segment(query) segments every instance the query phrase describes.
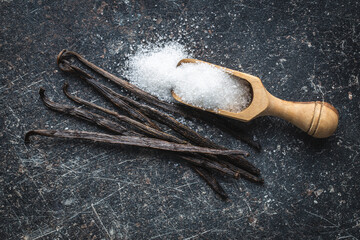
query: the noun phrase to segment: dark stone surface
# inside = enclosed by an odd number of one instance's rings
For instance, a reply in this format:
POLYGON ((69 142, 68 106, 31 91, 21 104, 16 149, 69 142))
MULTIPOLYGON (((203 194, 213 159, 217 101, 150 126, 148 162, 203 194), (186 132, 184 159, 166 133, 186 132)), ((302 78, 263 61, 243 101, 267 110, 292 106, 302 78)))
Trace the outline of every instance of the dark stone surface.
MULTIPOLYGON (((292 1, 288 3, 260 1, 84 1, 21 1, 1 0, 0 71, 0 143, 1 148, 0 239, 99 239, 104 238, 129 239, 358 239, 360 235, 359 169, 360 135, 359 41, 360 9, 358 1, 292 1), (73 129, 98 130, 94 126, 49 110, 42 104, 37 93, 40 86, 45 87, 52 98, 60 102, 67 102, 61 91, 62 84, 68 80, 74 93, 100 103, 104 102, 92 89, 79 81, 59 72, 54 60, 61 49, 66 48, 80 52, 93 62, 114 73, 121 73, 126 55, 134 52, 137 46, 144 42, 168 41, 173 39, 178 40, 192 50, 197 58, 259 76, 269 91, 280 98, 299 101, 324 100, 334 105, 340 112, 339 128, 333 137, 322 140, 313 139, 282 120, 270 117, 259 118, 248 124, 238 123, 259 139, 264 147, 261 153, 252 152, 251 160, 260 168, 266 183, 263 187, 243 180, 221 179, 221 183, 230 196, 231 202, 222 202, 195 173, 187 167, 158 152, 132 148, 118 149, 108 145, 40 138, 25 146, 23 140, 25 131, 36 128, 73 129)), ((249 149, 246 145, 223 133, 206 125, 194 123, 200 132, 229 147, 249 149)))

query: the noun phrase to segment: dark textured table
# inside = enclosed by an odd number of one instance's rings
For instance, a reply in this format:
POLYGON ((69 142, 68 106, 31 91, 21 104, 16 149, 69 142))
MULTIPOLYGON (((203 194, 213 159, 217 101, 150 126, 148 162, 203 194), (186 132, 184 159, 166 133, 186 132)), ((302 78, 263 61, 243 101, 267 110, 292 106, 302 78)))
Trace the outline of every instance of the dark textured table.
POLYGON ((0 239, 261 239, 360 239, 359 171, 360 167, 360 126, 359 47, 360 9, 358 1, 293 1, 289 3, 258 1, 102 1, 21 1, 1 0, 0 71, 0 134, 1 158, 0 239), (60 72, 55 63, 56 56, 64 48, 76 51, 111 72, 119 74, 123 71, 126 56, 136 51, 137 46, 146 43, 175 40, 185 45, 197 58, 259 76, 270 93, 283 99, 298 101, 324 100, 334 105, 340 113, 339 127, 334 136, 327 139, 314 139, 282 120, 271 117, 263 117, 246 124, 237 123, 261 142, 263 149, 260 154, 229 135, 197 121, 191 125, 201 133, 228 147, 248 149, 252 154, 249 159, 261 169, 266 184, 257 185, 244 180, 220 179, 221 183, 230 196, 230 202, 223 201, 186 165, 177 162, 160 152, 129 147, 119 148, 108 145, 36 137, 28 146, 23 141, 25 132, 33 128, 99 130, 95 126, 47 109, 39 99, 38 90, 41 86, 47 89, 47 94, 56 101, 69 103, 60 90, 65 81, 69 82, 72 91, 99 104, 105 102, 90 87, 78 80, 60 72))

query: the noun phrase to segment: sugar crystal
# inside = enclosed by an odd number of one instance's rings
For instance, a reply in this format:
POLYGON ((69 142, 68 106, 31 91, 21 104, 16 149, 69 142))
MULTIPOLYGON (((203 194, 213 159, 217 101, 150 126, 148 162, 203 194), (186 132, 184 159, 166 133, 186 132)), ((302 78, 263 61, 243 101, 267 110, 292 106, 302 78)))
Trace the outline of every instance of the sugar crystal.
POLYGON ((251 100, 251 92, 249 83, 228 74, 222 70, 205 63, 186 63, 176 67, 178 62, 184 58, 193 58, 190 54, 186 52, 185 47, 178 43, 170 42, 161 47, 157 46, 150 46, 146 48, 140 48, 135 55, 130 56, 127 65, 128 68, 125 75, 131 83, 165 101, 170 102, 174 101, 171 95, 171 89, 186 103, 206 109, 216 110, 221 109, 233 112, 240 112, 248 106, 251 100))

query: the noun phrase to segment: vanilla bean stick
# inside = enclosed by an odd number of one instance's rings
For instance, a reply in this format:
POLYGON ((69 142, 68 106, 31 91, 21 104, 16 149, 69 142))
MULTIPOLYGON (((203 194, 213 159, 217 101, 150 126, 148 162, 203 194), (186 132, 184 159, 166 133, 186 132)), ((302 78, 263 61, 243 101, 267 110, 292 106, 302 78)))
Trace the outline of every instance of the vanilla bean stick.
MULTIPOLYGON (((41 129, 37 130, 33 130, 26 133, 25 138, 25 143, 30 143, 30 137, 34 135, 39 135, 51 137, 55 137, 71 139, 90 140, 97 142, 109 143, 136 146, 147 147, 152 148, 169 151, 174 151, 173 149, 169 149, 165 146, 158 147, 151 144, 145 143, 147 144, 136 142, 141 138, 135 137, 128 137, 116 135, 117 136, 104 134, 94 132, 90 132, 67 130, 60 131, 54 130, 44 130, 41 129), (120 139, 118 138, 126 138, 126 140, 120 139)), ((182 160, 199 167, 199 166, 216 171, 220 173, 234 177, 235 173, 229 169, 225 168, 221 165, 215 162, 209 162, 203 159, 196 158, 184 157, 180 156, 182 160)), ((195 148, 189 152, 197 151, 195 146, 195 148)), ((187 150, 179 150, 182 152, 187 152, 187 150)), ((210 185, 214 184, 212 181, 210 185)))
POLYGON ((153 138, 142 137, 132 136, 112 135, 100 133, 83 131, 65 130, 60 131, 54 130, 48 130, 41 129, 37 130, 33 130, 26 133, 25 137, 25 141, 28 142, 31 135, 39 135, 53 137, 90 140, 95 142, 99 142, 116 144, 143 147, 174 152, 189 153, 200 153, 204 154, 225 155, 237 155, 242 153, 238 150, 223 150, 200 147, 188 144, 179 144, 153 138))

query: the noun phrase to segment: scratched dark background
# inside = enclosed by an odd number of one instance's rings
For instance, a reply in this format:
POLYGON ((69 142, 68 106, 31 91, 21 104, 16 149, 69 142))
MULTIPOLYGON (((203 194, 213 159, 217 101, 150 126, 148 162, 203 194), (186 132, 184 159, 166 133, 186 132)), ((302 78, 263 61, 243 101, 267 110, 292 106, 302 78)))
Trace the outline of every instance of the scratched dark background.
POLYGON ((254 0, 234 1, 86 1, 24 1, 0 0, 1 33, 0 38, 0 147, 0 239, 298 239, 360 239, 359 171, 360 167, 360 122, 359 51, 360 5, 358 1, 279 1, 275 3, 254 0), (36 128, 100 130, 94 126, 47 109, 39 99, 38 90, 43 85, 51 99, 69 104, 60 89, 65 80, 71 84, 71 92, 105 106, 104 100, 82 82, 59 71, 54 60, 62 48, 77 51, 95 63, 114 73, 121 74, 127 55, 135 52, 140 44, 175 40, 185 45, 197 58, 259 76, 268 90, 280 98, 299 101, 324 100, 334 105, 340 112, 339 128, 333 137, 322 140, 313 139, 283 120, 267 117, 257 119, 248 124, 238 123, 262 143, 263 150, 259 153, 227 134, 200 122, 188 123, 201 133, 229 147, 247 149, 253 154, 249 159, 261 169, 265 182, 263 187, 243 180, 219 179, 232 200, 225 202, 215 195, 202 180, 185 165, 160 152, 134 148, 123 148, 106 145, 35 137, 30 145, 23 144, 24 132, 36 128))

